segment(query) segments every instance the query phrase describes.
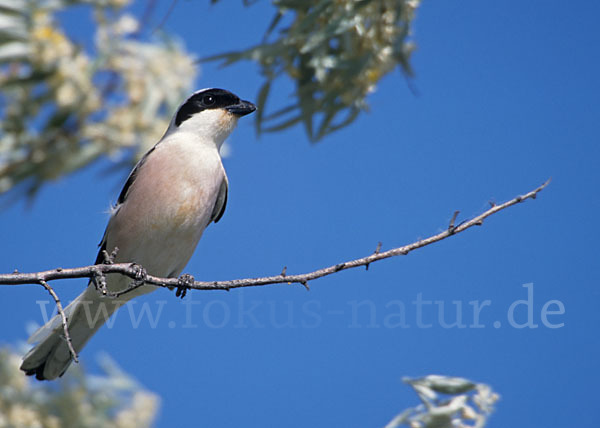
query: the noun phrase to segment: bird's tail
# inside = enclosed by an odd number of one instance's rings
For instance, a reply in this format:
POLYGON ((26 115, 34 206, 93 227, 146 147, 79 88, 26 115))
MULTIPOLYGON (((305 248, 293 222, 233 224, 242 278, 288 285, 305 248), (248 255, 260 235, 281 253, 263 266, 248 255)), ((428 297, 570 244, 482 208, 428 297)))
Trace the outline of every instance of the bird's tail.
MULTIPOLYGON (((50 321, 40 328, 30 337, 28 343, 39 343, 27 353, 20 368, 29 376, 34 376, 39 380, 51 380, 63 375, 73 360, 67 344, 60 315, 56 315, 50 321)), ((78 354, 87 342, 120 305, 119 302, 100 296, 93 286, 89 286, 81 295, 65 308, 64 312, 68 321, 68 329, 74 351, 78 354)))

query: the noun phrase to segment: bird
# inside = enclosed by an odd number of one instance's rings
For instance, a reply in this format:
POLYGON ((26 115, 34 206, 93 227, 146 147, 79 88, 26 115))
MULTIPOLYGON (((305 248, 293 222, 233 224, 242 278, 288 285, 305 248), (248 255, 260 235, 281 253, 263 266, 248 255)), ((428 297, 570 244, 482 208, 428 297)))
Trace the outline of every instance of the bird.
MULTIPOLYGON (((107 254, 113 253, 115 263, 131 263, 144 269, 148 274, 159 277, 179 277, 192 255, 205 229, 211 223, 220 221, 227 203, 228 181, 219 150, 236 125, 239 118, 256 111, 255 105, 224 89, 208 88, 194 92, 178 107, 164 135, 139 161, 131 171, 111 211, 95 264, 103 263, 107 254)), ((96 279, 91 279, 87 287, 64 311, 74 351, 78 354, 88 341, 118 308, 133 298, 157 290, 156 286, 145 284, 117 297, 101 293, 96 279)), ((29 343, 38 343, 23 358, 21 370, 39 380, 53 380, 63 375, 73 360, 65 337, 61 318, 57 315, 33 334, 29 339, 29 343)), ((118 293, 130 285, 131 279, 119 274, 107 274, 103 286, 108 293, 118 293)))

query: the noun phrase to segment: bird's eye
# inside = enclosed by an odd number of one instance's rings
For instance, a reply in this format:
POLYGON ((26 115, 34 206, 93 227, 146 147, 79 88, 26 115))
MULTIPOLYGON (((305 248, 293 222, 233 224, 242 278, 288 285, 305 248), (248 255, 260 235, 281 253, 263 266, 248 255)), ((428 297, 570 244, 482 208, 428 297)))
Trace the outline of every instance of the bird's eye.
POLYGON ((214 96, 210 95, 205 95, 202 99, 202 103, 206 106, 210 106, 215 104, 215 100, 214 96))

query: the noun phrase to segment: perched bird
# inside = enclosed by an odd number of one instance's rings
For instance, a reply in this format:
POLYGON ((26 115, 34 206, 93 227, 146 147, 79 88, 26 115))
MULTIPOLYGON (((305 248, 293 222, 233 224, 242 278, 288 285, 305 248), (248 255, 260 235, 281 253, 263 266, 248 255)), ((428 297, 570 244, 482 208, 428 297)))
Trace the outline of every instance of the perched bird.
MULTIPOLYGON (((205 228, 212 222, 217 222, 224 213, 227 199, 228 182, 219 152, 220 147, 235 127, 239 117, 252 113, 256 108, 251 102, 242 100, 229 91, 213 88, 196 91, 179 107, 166 132, 157 144, 148 151, 132 170, 114 206, 102 240, 96 264, 104 262, 103 250, 110 253, 117 247, 115 262, 131 262, 143 267, 148 274, 160 277, 178 277, 190 259, 205 228)), ((73 348, 77 354, 115 310, 132 298, 155 290, 156 286, 144 285, 118 297, 111 297, 100 294, 93 279, 84 292, 65 309, 73 348)), ((56 316, 31 336, 30 342, 40 342, 24 356, 21 368, 27 375, 33 375, 40 380, 51 380, 63 375, 72 361, 60 318, 56 316)), ((126 289, 131 282, 130 278, 117 274, 107 274, 106 279, 106 290, 113 293, 126 289)))

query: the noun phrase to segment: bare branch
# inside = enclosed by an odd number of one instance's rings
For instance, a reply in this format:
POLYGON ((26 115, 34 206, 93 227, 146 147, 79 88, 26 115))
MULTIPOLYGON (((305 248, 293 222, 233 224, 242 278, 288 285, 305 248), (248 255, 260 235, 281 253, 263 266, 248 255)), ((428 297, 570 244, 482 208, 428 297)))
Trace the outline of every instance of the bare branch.
POLYGON ((371 263, 388 258, 407 254, 415 250, 432 244, 462 232, 474 226, 482 225, 484 219, 500 211, 529 199, 534 199, 549 184, 550 179, 536 189, 501 204, 494 204, 485 212, 469 220, 454 225, 458 212, 454 214, 448 228, 440 233, 404 246, 381 252, 380 244, 374 253, 368 256, 344 262, 303 274, 289 275, 286 268, 279 274, 272 276, 221 281, 190 281, 189 276, 183 279, 179 278, 162 278, 149 275, 138 265, 126 263, 103 264, 67 269, 60 268, 36 273, 23 273, 17 272, 6 274, 0 274, 0 285, 8 285, 31 284, 60 279, 101 277, 110 273, 118 273, 129 277, 135 280, 130 286, 121 291, 109 293, 109 296, 117 297, 133 290, 145 284, 149 284, 162 287, 177 288, 182 295, 186 289, 205 290, 229 290, 235 288, 287 283, 288 284, 296 283, 302 285, 308 289, 308 282, 344 270, 363 266, 367 267, 371 263))
POLYGON ((66 340, 69 351, 73 360, 78 364, 78 357, 73 347, 71 338, 68 329, 68 321, 60 300, 58 296, 49 284, 43 279, 39 279, 38 282, 41 285, 48 291, 53 298, 56 304, 58 314, 61 316, 62 323, 64 334, 64 339, 66 340))

